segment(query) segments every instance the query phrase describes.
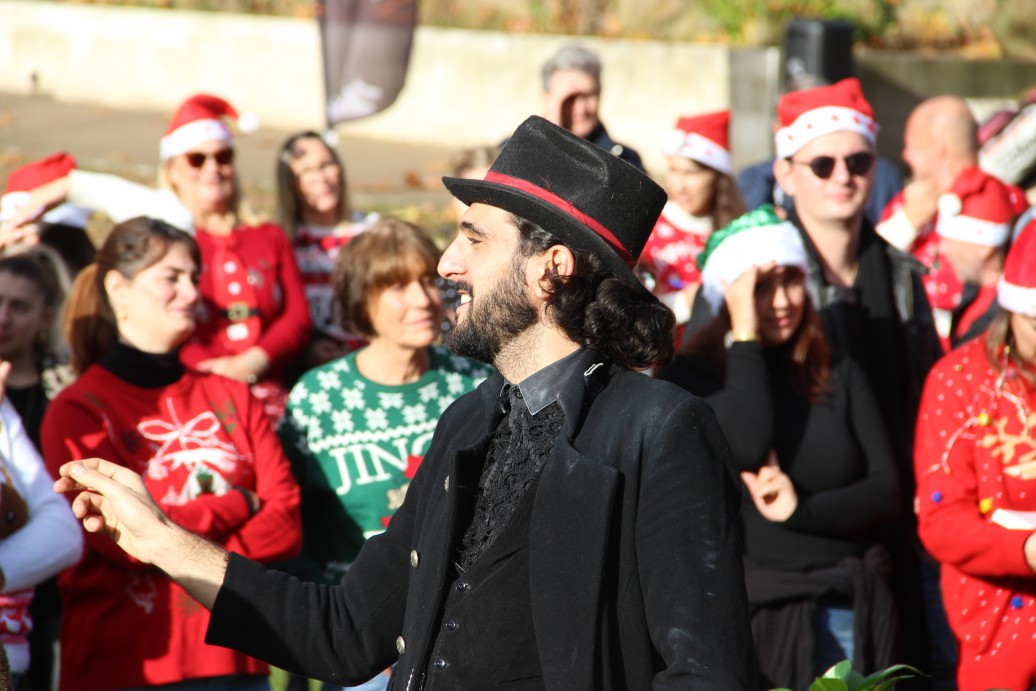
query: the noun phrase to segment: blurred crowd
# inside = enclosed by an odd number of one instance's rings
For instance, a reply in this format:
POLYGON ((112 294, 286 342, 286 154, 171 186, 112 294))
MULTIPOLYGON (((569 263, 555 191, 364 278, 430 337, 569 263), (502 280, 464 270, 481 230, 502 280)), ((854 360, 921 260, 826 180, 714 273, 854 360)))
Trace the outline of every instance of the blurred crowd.
MULTIPOLYGON (((444 409, 492 374, 491 366, 458 356, 441 345, 458 294, 437 273, 441 249, 416 225, 353 207, 339 154, 314 130, 290 135, 272 163, 278 198, 276 219, 252 217, 235 174, 234 138, 249 127, 230 102, 201 93, 184 100, 158 139, 160 176, 153 188, 80 168, 62 151, 11 172, 0 196, 0 509, 0 636, 16 690, 104 691, 141 688, 270 690, 265 663, 204 642, 209 613, 164 574, 125 555, 104 535, 84 533, 50 483, 62 463, 87 456, 110 459, 141 474, 150 493, 175 522, 234 551, 316 583, 339 584, 366 540, 384 530, 407 491, 444 409), (104 212, 115 224, 99 247, 83 232, 93 212, 104 212)), ((983 167, 982 147, 1004 130, 977 122, 965 100, 949 94, 921 102, 906 121, 901 167, 876 155, 879 123, 857 79, 793 85, 781 97, 773 120, 774 156, 738 172, 733 165, 730 112, 674 113, 672 130, 658 133, 668 200, 636 266, 641 282, 675 314, 675 358, 645 371, 707 400, 726 435, 742 487, 741 536, 753 635, 765 687, 800 688, 842 659, 864 674, 906 662, 928 674, 912 689, 1036 689, 1036 223, 1021 179, 1005 181, 983 167)), ((544 65, 541 116, 639 168, 642 157, 606 130, 599 108, 603 74, 595 53, 569 43, 544 65)), ((451 175, 482 180, 491 172, 499 146, 458 150, 451 175)), ((386 689, 388 670, 357 689, 386 689)))

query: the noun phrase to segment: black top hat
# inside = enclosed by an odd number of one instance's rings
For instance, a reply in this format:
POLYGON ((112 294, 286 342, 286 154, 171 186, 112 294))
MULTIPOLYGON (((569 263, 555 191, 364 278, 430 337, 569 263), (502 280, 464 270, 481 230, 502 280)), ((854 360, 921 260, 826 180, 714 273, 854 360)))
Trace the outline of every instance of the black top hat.
POLYGON ((443 182, 450 192, 465 204, 484 203, 513 213, 540 226, 574 249, 590 252, 603 259, 615 276, 630 284, 638 283, 632 271, 667 199, 664 190, 638 169, 588 141, 538 116, 531 116, 521 124, 504 146, 494 164, 483 180, 444 177, 443 182))

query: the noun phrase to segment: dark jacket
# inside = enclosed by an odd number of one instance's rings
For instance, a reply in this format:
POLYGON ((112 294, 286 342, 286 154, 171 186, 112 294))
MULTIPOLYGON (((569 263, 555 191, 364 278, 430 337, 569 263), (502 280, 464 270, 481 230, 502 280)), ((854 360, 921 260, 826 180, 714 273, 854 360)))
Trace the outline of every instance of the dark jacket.
POLYGON ((643 172, 644 168, 641 157, 637 151, 631 147, 617 142, 611 138, 604 125, 599 123, 597 126, 586 139, 601 149, 609 152, 634 166, 643 172))
MULTIPOLYGON (((529 530, 530 591, 537 649, 543 673, 542 687, 566 691, 582 689, 754 689, 756 677, 737 527, 738 496, 729 465, 729 448, 708 405, 676 387, 606 363, 587 350, 584 372, 563 382, 559 398, 566 422, 537 483, 529 530)), ((343 585, 338 587, 308 585, 233 555, 213 611, 207 642, 234 647, 288 669, 338 684, 359 682, 398 659, 392 689, 421 689, 424 674, 449 673, 427 665, 429 651, 439 633, 455 539, 465 528, 460 524, 457 485, 477 479, 499 414, 496 401, 504 379, 497 374, 452 405, 442 416, 427 454, 387 532, 366 542, 343 585)), ((478 630, 460 628, 455 635, 479 636, 478 630)))

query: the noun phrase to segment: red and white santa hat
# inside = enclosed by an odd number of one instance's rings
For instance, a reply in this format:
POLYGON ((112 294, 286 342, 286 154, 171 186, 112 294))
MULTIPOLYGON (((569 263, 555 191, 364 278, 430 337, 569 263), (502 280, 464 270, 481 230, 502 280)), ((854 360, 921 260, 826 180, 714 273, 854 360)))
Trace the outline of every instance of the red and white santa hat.
POLYGON ((160 156, 163 161, 187 152, 205 142, 215 140, 232 144, 234 137, 228 122, 236 123, 238 131, 245 132, 254 131, 258 126, 258 120, 253 114, 247 113, 239 115, 235 108, 222 98, 208 94, 197 94, 184 101, 177 110, 160 144, 160 156))
POLYGON ((819 137, 839 131, 857 132, 866 138, 874 146, 879 128, 871 106, 864 96, 859 80, 855 78, 846 78, 834 84, 787 93, 780 97, 777 108, 777 116, 781 126, 774 137, 777 158, 789 158, 809 142, 819 137))
POLYGON ((1025 227, 1012 245, 1007 255, 1003 273, 998 283, 997 290, 998 301, 1001 307, 1011 312, 1031 317, 1036 317, 1036 222, 1031 222, 1025 227))
POLYGON ((730 109, 696 116, 685 116, 679 118, 674 129, 668 132, 663 139, 663 151, 668 156, 682 156, 707 166, 727 175, 733 175, 732 160, 729 143, 730 109))
POLYGON ((950 192, 941 195, 938 201, 938 211, 936 230, 939 236, 985 246, 996 247, 1003 245, 1011 235, 1014 210, 1009 189, 998 179, 985 173, 977 168, 969 168, 959 175, 950 192))
MULTIPOLYGON (((31 162, 12 171, 8 177, 6 185, 0 198, 0 223, 12 219, 29 203, 31 191, 43 185, 66 176, 76 167, 75 158, 64 152, 59 152, 39 160, 31 162)), ((91 214, 90 210, 77 205, 64 203, 45 213, 42 219, 45 223, 66 225, 85 229, 91 214)))

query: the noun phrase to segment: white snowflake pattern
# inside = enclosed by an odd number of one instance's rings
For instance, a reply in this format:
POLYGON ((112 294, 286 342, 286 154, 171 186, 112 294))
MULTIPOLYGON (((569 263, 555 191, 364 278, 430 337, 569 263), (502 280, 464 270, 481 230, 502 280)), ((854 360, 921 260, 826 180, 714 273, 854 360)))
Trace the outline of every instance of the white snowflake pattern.
POLYGON ((317 379, 320 387, 325 390, 336 390, 341 388, 341 380, 337 372, 330 370, 322 370, 317 373, 317 379))
POLYGON ((435 400, 439 395, 439 387, 437 382, 433 382, 423 387, 419 390, 419 396, 421 401, 425 403, 435 400))
MULTIPOLYGON (((301 407, 291 407, 290 409, 291 419, 295 428, 300 430, 305 428, 308 424, 309 416, 301 407)), ((288 424, 286 421, 284 424, 288 424)))
POLYGON ((458 396, 464 392, 465 388, 463 377, 459 372, 448 372, 445 376, 448 392, 454 396, 458 396))
POLYGON ((304 381, 299 381, 293 388, 291 392, 290 397, 292 403, 300 403, 309 396, 309 390, 304 381))
POLYGON ((351 371, 351 368, 346 358, 343 357, 338 359, 332 366, 331 369, 335 371, 340 372, 347 373, 351 371))
POLYGON ((321 427, 320 420, 312 417, 308 422, 307 435, 308 439, 313 440, 318 440, 323 436, 321 427))
POLYGON ((445 410, 448 406, 454 402, 455 397, 446 395, 447 396, 439 396, 438 402, 440 413, 445 410))
POLYGON ((422 405, 414 405, 412 406, 405 406, 403 410, 403 415, 405 423, 409 425, 414 425, 427 421, 427 409, 422 405))
POLYGON ((402 393, 379 393, 379 406, 388 409, 398 409, 403 407, 404 398, 402 393))
POLYGON ((353 431, 354 425, 352 414, 346 410, 335 410, 331 415, 331 420, 336 433, 347 433, 353 431))
POLYGON ((362 408, 364 403, 362 393, 360 390, 353 388, 346 388, 341 391, 342 400, 345 406, 350 409, 362 408))
POLYGON ((364 415, 368 429, 373 430, 382 429, 386 429, 388 425, 387 417, 385 411, 380 409, 368 409, 364 411, 364 415))
POLYGON ((309 398, 309 402, 312 410, 315 415, 324 415, 331 411, 332 407, 329 394, 325 391, 319 391, 312 394, 309 398))
POLYGON ((471 361, 464 357, 457 355, 451 355, 450 358, 453 369, 462 372, 470 371, 471 365, 471 361))

